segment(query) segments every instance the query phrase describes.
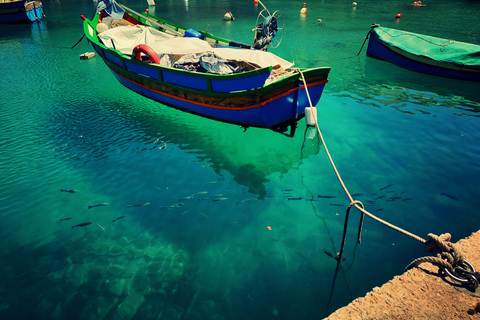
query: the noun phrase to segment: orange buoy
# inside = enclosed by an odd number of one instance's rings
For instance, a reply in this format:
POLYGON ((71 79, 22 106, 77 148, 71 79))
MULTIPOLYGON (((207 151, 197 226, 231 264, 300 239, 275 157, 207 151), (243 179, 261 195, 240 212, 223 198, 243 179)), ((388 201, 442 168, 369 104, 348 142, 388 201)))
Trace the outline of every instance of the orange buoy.
POLYGON ((401 18, 402 16, 401 12, 400 14, 399 12, 396 16, 396 18, 401 18))
POLYGON ((266 228, 267 230, 271 230, 273 229, 269 226, 267 226, 266 228))
POLYGON ((306 3, 303 3, 303 6, 301 10, 300 11, 301 14, 306 14, 307 10, 306 5, 306 3))
POLYGON ((254 0, 254 4, 257 5, 258 4, 258 0, 254 0))
POLYGON ((145 13, 148 13, 150 11, 147 9, 145 9, 145 13))

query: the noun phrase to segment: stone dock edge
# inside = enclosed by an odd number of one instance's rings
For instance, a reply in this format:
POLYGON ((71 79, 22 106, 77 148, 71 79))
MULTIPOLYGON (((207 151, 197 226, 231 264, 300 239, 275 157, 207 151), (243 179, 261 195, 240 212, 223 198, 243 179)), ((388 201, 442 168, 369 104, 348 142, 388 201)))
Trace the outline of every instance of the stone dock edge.
MULTIPOLYGON (((413 319, 417 320, 430 319, 440 320, 467 319, 480 319, 480 298, 476 296, 480 291, 480 287, 474 292, 470 292, 444 275, 437 267, 429 263, 423 263, 417 267, 409 270, 401 275, 395 277, 380 287, 376 287, 364 296, 356 299, 346 306, 337 310, 323 320, 334 320, 399 319, 413 319)), ((455 245, 457 249, 476 270, 480 270, 480 230, 459 241, 455 245)))

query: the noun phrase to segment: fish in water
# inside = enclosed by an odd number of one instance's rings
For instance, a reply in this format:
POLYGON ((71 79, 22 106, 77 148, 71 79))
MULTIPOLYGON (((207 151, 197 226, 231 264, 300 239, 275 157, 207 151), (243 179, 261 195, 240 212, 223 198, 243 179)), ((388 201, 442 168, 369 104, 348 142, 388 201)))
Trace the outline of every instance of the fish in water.
MULTIPOLYGON (((336 254, 338 255, 335 255, 325 249, 324 248, 323 252, 332 258, 333 258, 338 261, 339 259, 339 253, 336 254)), ((341 260, 344 261, 346 260, 343 256, 341 260)))
POLYGON ((202 192, 198 192, 193 194, 194 195, 199 195, 206 194, 209 192, 203 191, 202 192))
POLYGON ((75 193, 81 192, 78 190, 77 190, 69 189, 71 190, 61 189, 60 192, 75 193))
POLYGON ((122 219, 128 216, 129 215, 123 215, 111 221, 114 222, 118 220, 122 219))
POLYGON ((179 201, 184 200, 189 200, 193 198, 193 196, 185 196, 187 197, 180 198, 179 201))
POLYGON ((392 186, 392 184, 390 184, 380 189, 381 190, 387 189, 388 188, 392 186))
POLYGON ((88 209, 90 209, 96 207, 104 206, 108 206, 110 204, 106 203, 99 203, 101 204, 92 205, 90 206, 89 204, 88 209))
POLYGON ((441 193, 442 196, 445 196, 453 200, 458 201, 460 200, 455 197, 444 193, 441 193))
POLYGON ((127 207, 142 207, 150 205, 150 203, 148 202, 144 203, 139 203, 131 205, 127 205, 127 207))
POLYGON ((226 200, 229 198, 223 197, 219 197, 221 198, 216 198, 212 200, 212 204, 214 202, 226 200))
POLYGON ((351 195, 353 196, 351 197, 363 196, 363 194, 361 193, 356 193, 351 195))
POLYGON ((86 222, 82 223, 72 226, 72 229, 76 227, 82 227, 92 224, 92 222, 86 222))
POLYGON ((182 203, 178 203, 173 205, 168 206, 164 206, 160 208, 162 209, 167 208, 167 209, 171 208, 175 208, 185 205, 182 203))
POLYGON ((60 221, 64 221, 73 219, 73 217, 70 217, 66 218, 60 219, 60 221))
POLYGON ((291 197, 289 198, 287 199, 289 200, 302 200, 302 197, 291 197))
POLYGON ((326 196, 318 194, 317 198, 318 196, 318 198, 322 198, 331 199, 336 197, 334 196, 326 196))

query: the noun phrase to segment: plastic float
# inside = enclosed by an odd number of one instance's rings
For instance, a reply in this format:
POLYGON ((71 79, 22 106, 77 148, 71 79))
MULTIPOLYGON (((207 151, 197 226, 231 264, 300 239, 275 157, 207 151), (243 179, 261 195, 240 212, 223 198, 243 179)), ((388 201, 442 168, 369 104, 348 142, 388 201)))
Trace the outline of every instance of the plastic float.
POLYGON ((232 21, 233 21, 236 19, 232 16, 234 15, 230 12, 228 12, 224 15, 223 20, 232 21))
POLYGON ((303 3, 303 6, 301 10, 300 11, 301 14, 306 14, 307 12, 306 3, 303 3))

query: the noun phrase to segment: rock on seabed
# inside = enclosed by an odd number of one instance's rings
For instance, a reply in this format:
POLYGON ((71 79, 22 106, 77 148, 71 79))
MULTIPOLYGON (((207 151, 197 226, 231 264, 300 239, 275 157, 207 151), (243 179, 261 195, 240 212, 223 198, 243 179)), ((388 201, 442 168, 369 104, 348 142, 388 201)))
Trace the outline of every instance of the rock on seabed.
POLYGON ((113 320, 129 320, 133 318, 138 310, 144 302, 145 298, 141 295, 137 293, 132 293, 125 298, 116 311, 113 316, 113 320))

